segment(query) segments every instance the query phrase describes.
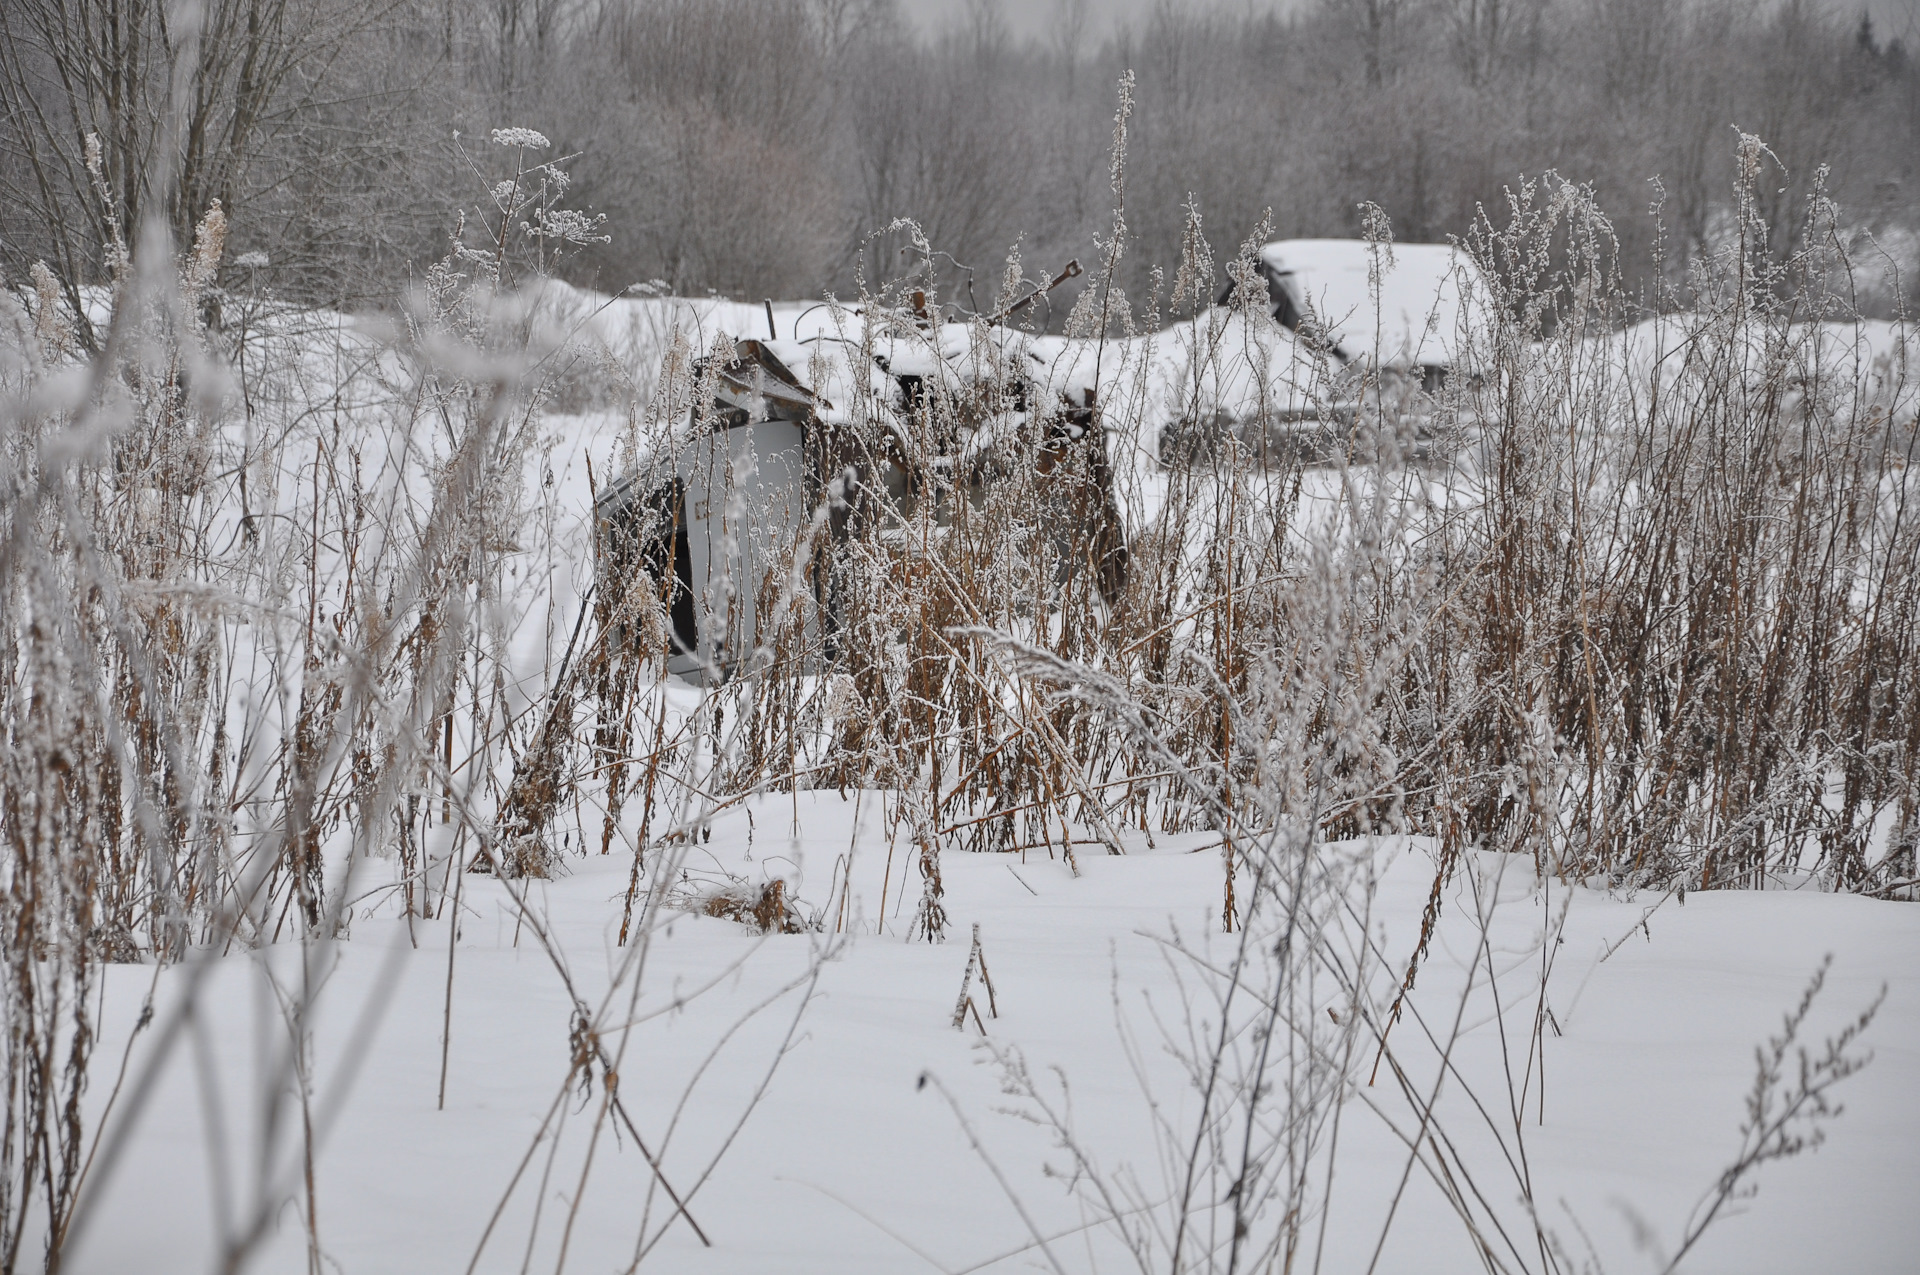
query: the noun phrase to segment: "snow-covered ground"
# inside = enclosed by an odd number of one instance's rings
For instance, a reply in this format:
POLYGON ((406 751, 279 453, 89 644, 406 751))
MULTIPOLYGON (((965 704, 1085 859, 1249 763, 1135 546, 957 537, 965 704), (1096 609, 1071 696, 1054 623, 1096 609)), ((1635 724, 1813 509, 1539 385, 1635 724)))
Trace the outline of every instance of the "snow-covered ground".
MULTIPOLYGON (((665 1226, 647 1262, 670 1271, 794 1273, 1129 1270, 1133 1262, 1066 1179, 1043 1171, 1066 1163, 1047 1130, 1004 1112, 1003 1065, 1017 1050, 1045 1093, 1070 1085, 1073 1129, 1106 1174, 1150 1204, 1165 1200, 1171 1168, 1156 1116, 1183 1137, 1196 1091, 1159 1029, 1186 1040, 1179 982, 1201 986, 1168 939, 1223 957, 1221 857, 1205 834, 1140 840, 1125 857, 1081 846, 1076 872, 1050 854, 943 856, 948 942, 909 939, 922 884, 904 836, 889 850, 886 795, 825 792, 760 797, 715 819, 710 841, 686 852, 681 887, 689 909, 715 882, 781 879, 822 931, 769 937, 694 911, 664 913, 633 1003, 600 1004, 627 951, 617 946, 631 853, 574 859, 565 878, 531 883, 524 916, 492 878, 466 878, 454 954, 444 1110, 437 1105, 449 975, 447 921, 402 923, 376 895, 356 911, 351 940, 325 951, 310 1108, 321 1153, 302 1183, 296 1135, 282 1138, 294 1201, 274 1215, 261 1270, 309 1270, 301 1213, 312 1199, 326 1271, 464 1271, 519 1166, 526 1165, 480 1254, 478 1270, 620 1271, 665 1226), (599 1025, 625 1109, 713 1246, 674 1220, 628 1130, 605 1112, 602 1084, 567 1091, 576 996, 599 1025), (999 1016, 974 982, 985 1028, 951 1026, 973 926, 979 925, 999 1016)), ((1842 1086, 1825 1145, 1760 1170, 1758 1194, 1712 1230, 1681 1269, 1700 1272, 1911 1271, 1920 1248, 1920 1107, 1920 907, 1810 891, 1626 897, 1556 885, 1542 893, 1527 861, 1466 861, 1444 893, 1441 925, 1392 1045, 1413 1078, 1430 1086, 1438 1064, 1421 1031, 1461 1031, 1439 1105, 1442 1121, 1496 1213, 1518 1219, 1516 1178, 1468 1095, 1485 1104, 1509 1154, 1517 1151, 1508 1088, 1521 1086, 1547 931, 1565 913, 1548 980, 1544 1072, 1529 1072, 1519 1135, 1543 1221, 1582 1270, 1591 1246, 1609 1272, 1652 1271, 1736 1149, 1755 1053, 1829 952, 1834 964, 1805 1036, 1814 1046, 1888 989, 1865 1043, 1874 1061, 1842 1086)), ((296 947, 211 960, 199 1018, 179 1039, 68 1272, 209 1269, 220 1229, 240 1227, 268 1167, 258 1163, 262 1076, 288 1036, 263 971, 298 985, 296 947)), ((1374 1249, 1408 1154, 1389 1126, 1417 1123, 1365 1048, 1351 1063, 1326 1224, 1311 1218, 1296 1270, 1444 1272, 1486 1269, 1433 1183, 1415 1170, 1381 1253, 1374 1249)), ((1387 960, 1369 982, 1383 1010, 1417 937, 1434 867, 1426 843, 1331 846, 1351 867, 1349 940, 1364 926, 1387 960)), ((105 980, 102 1060, 116 1060, 155 971, 122 965, 105 980)), ((158 973, 156 1024, 197 974, 192 964, 158 973)), ((87 1098, 96 1117, 113 1086, 103 1062, 87 1098)), ((147 1031, 131 1053, 136 1079, 158 1037, 147 1031)))

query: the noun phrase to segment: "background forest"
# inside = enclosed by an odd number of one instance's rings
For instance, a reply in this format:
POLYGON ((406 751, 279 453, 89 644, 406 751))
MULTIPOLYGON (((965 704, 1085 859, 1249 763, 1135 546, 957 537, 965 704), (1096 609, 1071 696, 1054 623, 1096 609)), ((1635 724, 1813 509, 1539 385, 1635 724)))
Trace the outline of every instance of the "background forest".
POLYGON ((1884 316, 1920 294, 1920 65, 1897 33, 1807 6, 1724 0, 1319 0, 1285 16, 1169 1, 1143 21, 1095 36, 1083 0, 1059 0, 1046 39, 1016 39, 995 0, 978 0, 933 35, 904 19, 894 0, 221 0, 207 11, 204 59, 188 84, 167 82, 168 52, 192 33, 169 29, 165 0, 8 0, 0 23, 0 264, 16 284, 43 258, 68 287, 103 280, 111 236, 84 157, 86 135, 99 134, 105 178, 126 225, 138 225, 167 182, 155 163, 169 94, 185 95, 186 132, 166 213, 180 244, 218 198, 231 231, 220 283, 305 303, 382 304, 444 246, 477 180, 468 148, 502 120, 543 130, 572 161, 570 203, 604 216, 609 239, 565 264, 570 281, 609 291, 654 281, 675 293, 751 299, 844 294, 897 268, 894 219, 913 217, 931 242, 990 279, 1012 244, 1041 270, 1093 255, 1093 234, 1111 225, 1108 155, 1116 76, 1136 72, 1121 285, 1144 296, 1150 267, 1177 262, 1189 195, 1221 236, 1250 234, 1271 209, 1271 237, 1355 236, 1362 200, 1386 209, 1404 242, 1458 235, 1518 177, 1551 171, 1585 184, 1612 214, 1628 293, 1644 298, 1734 232, 1730 194, 1736 127, 1766 140, 1780 166, 1756 191, 1779 260, 1806 246, 1807 196, 1823 167, 1849 249, 1890 256, 1899 278, 1856 298, 1863 313, 1884 316))

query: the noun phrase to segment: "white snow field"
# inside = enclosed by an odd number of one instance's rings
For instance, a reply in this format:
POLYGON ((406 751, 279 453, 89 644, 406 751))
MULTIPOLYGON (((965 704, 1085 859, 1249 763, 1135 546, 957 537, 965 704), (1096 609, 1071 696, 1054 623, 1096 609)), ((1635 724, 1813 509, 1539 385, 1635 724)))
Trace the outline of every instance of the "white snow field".
MULTIPOLYGON (((1059 1112, 1135 1227, 1167 1228, 1198 1084, 1177 1056, 1212 1019, 1201 957, 1231 957, 1221 926, 1222 860, 1207 834, 1144 838, 1122 857, 1082 846, 1075 871, 1056 853, 943 856, 947 942, 907 936, 923 885, 904 836, 889 851, 887 794, 822 791, 761 797, 720 814, 681 867, 690 907, 709 881, 781 879, 823 932, 768 936, 694 912, 662 912, 634 1002, 600 1003, 625 950, 617 946, 631 853, 571 859, 571 874, 547 883, 466 879, 454 952, 445 1108, 437 1104, 449 967, 448 921, 404 923, 375 898, 357 912, 350 941, 312 951, 321 995, 309 1109, 320 1152, 273 1229, 256 1269, 276 1271, 625 1271, 642 1242, 655 1269, 696 1272, 1118 1271, 1138 1268, 1049 1131, 1008 1111, 1032 1106, 1003 1091, 1004 1065, 1017 1057, 1059 1112), (586 1005, 617 1068, 617 1094, 712 1247, 674 1214, 599 1082, 567 1091, 575 996, 586 1005), (951 1026, 974 925, 981 933, 994 999, 972 984, 981 1025, 951 1026), (312 1267, 299 1209, 314 1207, 322 1251, 312 1267), (526 886, 524 914, 505 893, 526 886)), ((1515 1185, 1523 1171, 1567 1270, 1656 1271, 1737 1149, 1755 1054, 1829 953, 1832 968, 1801 1037, 1813 1049, 1887 990, 1863 1043, 1873 1062, 1841 1085, 1824 1145, 1759 1169, 1757 1196, 1739 1200, 1680 1266, 1692 1272, 1913 1271, 1919 1246, 1920 907, 1806 890, 1625 897, 1537 881, 1529 861, 1466 859, 1442 893, 1441 922, 1391 1046, 1415 1087, 1430 1090, 1441 1068, 1423 1033, 1458 1034, 1429 1135, 1445 1137, 1518 1247, 1498 1268, 1542 1267, 1515 1185), (1527 1064, 1544 954, 1551 957, 1543 1069, 1527 1064)), ((153 985, 158 1021, 203 973, 202 1008, 176 1044, 89 1229, 63 1267, 73 1273, 214 1268, 218 1233, 242 1224, 268 1173, 303 1174, 296 1136, 276 1164, 259 1163, 258 1115, 287 1032, 266 975, 297 985, 299 948, 283 946, 164 970, 114 966, 105 984, 103 1041, 123 1040, 153 985)), ((1347 1059, 1339 1120, 1309 1166, 1318 1200, 1332 1152, 1331 1207, 1307 1220, 1294 1270, 1444 1272, 1488 1269, 1432 1179, 1416 1167, 1377 1252, 1417 1117, 1363 1042, 1347 1059)), ((1374 1014, 1383 1013, 1418 935, 1435 865, 1426 842, 1328 846, 1354 908, 1328 939, 1352 952, 1362 924, 1386 959, 1369 977, 1374 1014)), ((112 1045, 87 1097, 96 1119, 112 1086, 112 1045)), ((135 1076, 157 1040, 146 1032, 131 1053, 135 1076)))

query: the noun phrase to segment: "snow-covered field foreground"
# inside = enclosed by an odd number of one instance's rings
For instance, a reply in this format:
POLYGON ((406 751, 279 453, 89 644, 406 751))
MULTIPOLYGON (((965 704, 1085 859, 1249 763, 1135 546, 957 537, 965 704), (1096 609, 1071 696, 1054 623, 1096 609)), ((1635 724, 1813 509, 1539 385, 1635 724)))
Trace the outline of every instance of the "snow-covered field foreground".
MULTIPOLYGON (((1124 857, 1081 846, 1076 871, 1047 853, 942 856, 947 942, 908 938, 924 885, 905 831, 889 853, 885 794, 768 795, 722 814, 681 865, 688 911, 660 913, 652 944, 617 945, 632 857, 592 855, 552 882, 466 877, 453 964, 444 1110, 438 1106, 449 977, 448 921, 403 921, 376 899, 357 909, 350 940, 313 951, 320 994, 308 1112, 318 1153, 306 1178, 300 1129, 280 1129, 263 1165, 259 1118, 272 1104, 288 1032, 278 1004, 301 980, 296 945, 175 966, 110 968, 88 1120, 105 1107, 122 1043, 155 985, 155 1027, 139 1035, 115 1118, 135 1108, 137 1082, 191 982, 206 979, 126 1145, 66 1272, 202 1270, 218 1266, 217 1235, 246 1227, 258 1193, 291 1186, 258 1270, 454 1271, 481 1270, 624 1271, 646 1243, 649 1266, 687 1272, 1119 1271, 1138 1268, 1098 1204, 1104 1197, 1164 1265, 1202 1084, 1185 1063, 1204 1052, 1236 936, 1221 934, 1222 860, 1212 833, 1141 839, 1124 857), (766 936, 692 910, 709 881, 780 877, 822 931, 766 936), (1032 1086, 1069 1127, 1092 1172, 1074 1162, 1008 1077, 1020 1059, 1032 1086), (982 1025, 951 1026, 976 924, 993 986, 971 983, 982 1025), (596 1045, 574 1029, 577 995, 618 1078, 610 1111, 600 1062, 585 1086, 571 1059, 596 1045), (657 1189, 628 1117, 712 1244, 707 1248, 657 1189), (639 998, 602 1003, 619 963, 643 952, 639 998), (317 1265, 300 1214, 311 1206, 319 1224, 317 1265)), ((1332 1205, 1305 1218, 1293 1270, 1433 1272, 1488 1270, 1429 1170, 1409 1164, 1408 1137, 1506 1231, 1483 1226, 1500 1270, 1548 1266, 1518 1198, 1525 1176, 1562 1270, 1658 1271, 1739 1146, 1756 1054, 1829 953, 1833 965, 1799 1039, 1812 1053, 1887 990, 1860 1048, 1874 1060, 1839 1086, 1824 1146, 1759 1168, 1757 1197, 1736 1200, 1680 1267, 1692 1272, 1911 1271, 1919 1248, 1920 907, 1811 890, 1625 897, 1537 882, 1524 858, 1466 858, 1441 894, 1441 921, 1390 1046, 1414 1092, 1440 1094, 1427 1130, 1377 1053, 1370 1027, 1354 1031, 1352 1000, 1327 988, 1312 1015, 1348 1084, 1335 1121, 1319 1124, 1306 1197, 1332 1205), (1548 957, 1543 1066, 1530 1065, 1543 959, 1548 957), (1444 1080, 1431 1041, 1458 1036, 1444 1080)), ((1427 842, 1335 845, 1346 902, 1321 934, 1327 960, 1355 961, 1371 936, 1369 1022, 1383 1017, 1419 935, 1435 868, 1427 842)), ((1277 1040, 1261 1121, 1269 1146, 1303 1073, 1298 1041, 1277 1040)), ((1208 1231, 1222 1270, 1231 1246, 1226 1214, 1192 1209, 1187 1226, 1208 1231)), ((1244 1130, 1219 1129, 1220 1163, 1238 1164, 1244 1130)), ((1277 1203, 1256 1217, 1249 1246, 1278 1229, 1277 1203)))

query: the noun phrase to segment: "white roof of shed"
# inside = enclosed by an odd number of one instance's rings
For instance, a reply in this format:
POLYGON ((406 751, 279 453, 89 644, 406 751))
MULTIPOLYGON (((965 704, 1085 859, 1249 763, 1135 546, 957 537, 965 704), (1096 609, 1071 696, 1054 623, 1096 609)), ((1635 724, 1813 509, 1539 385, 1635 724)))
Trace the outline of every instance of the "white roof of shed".
POLYGON ((1382 366, 1457 365, 1476 342, 1464 339, 1471 326, 1484 325, 1485 287, 1471 257, 1449 245, 1421 244, 1375 245, 1356 240, 1309 239, 1273 242, 1260 249, 1261 261, 1288 286, 1297 304, 1323 327, 1338 353, 1348 359, 1370 358, 1382 366), (1372 275, 1377 262, 1377 288, 1372 275))

